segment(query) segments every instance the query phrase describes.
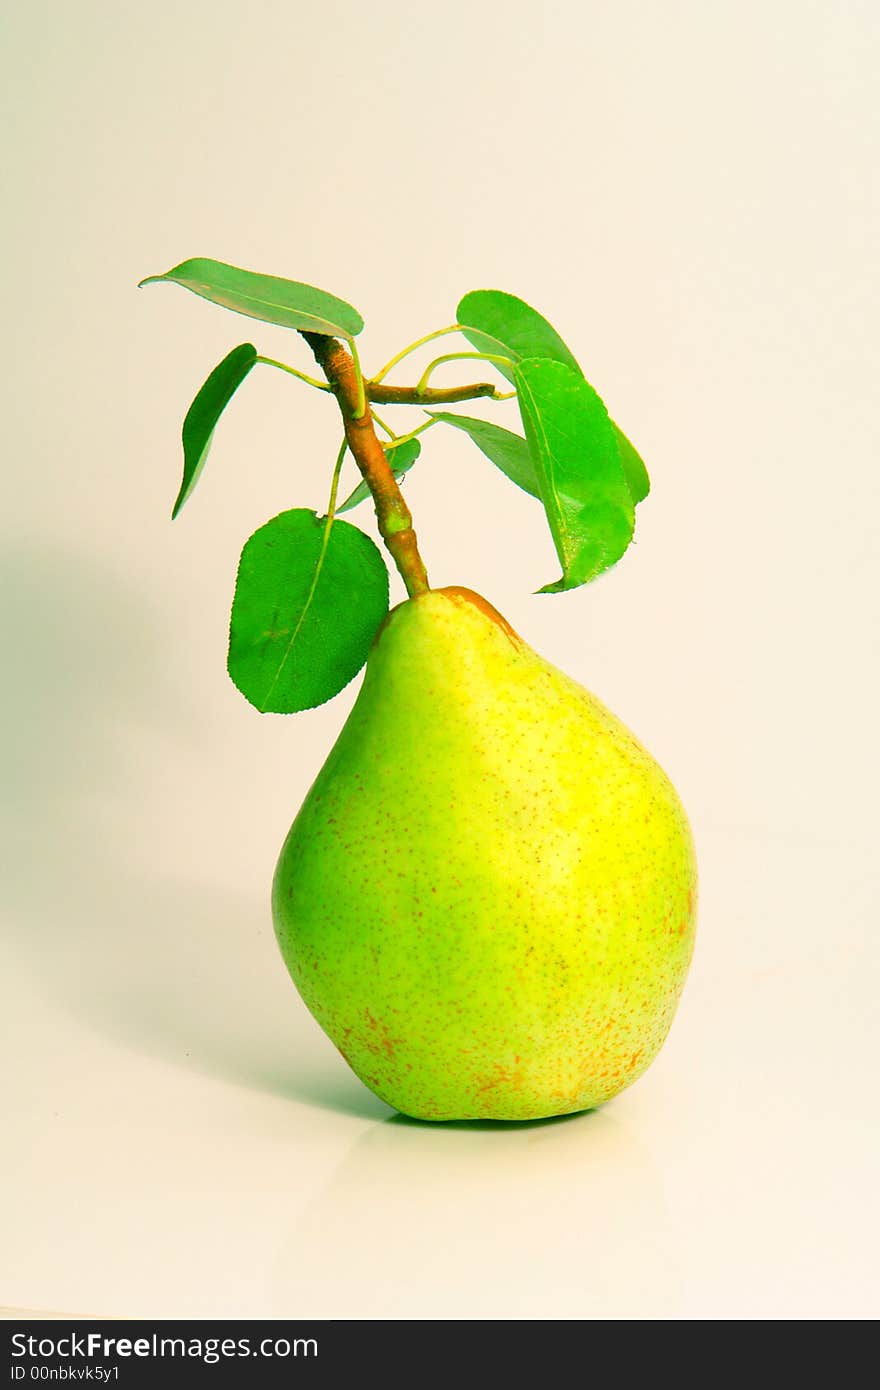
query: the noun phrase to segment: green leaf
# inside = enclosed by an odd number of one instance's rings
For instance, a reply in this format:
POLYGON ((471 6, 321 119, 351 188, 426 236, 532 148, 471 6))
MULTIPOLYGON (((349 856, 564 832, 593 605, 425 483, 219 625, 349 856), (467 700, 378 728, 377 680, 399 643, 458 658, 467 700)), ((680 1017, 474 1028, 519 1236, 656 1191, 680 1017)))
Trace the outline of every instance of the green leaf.
POLYGON ((212 302, 250 317, 289 328, 332 336, 353 337, 362 331, 363 321, 357 310, 343 300, 311 286, 277 277, 254 273, 212 259, 197 258, 185 261, 163 275, 149 276, 140 282, 141 286, 157 282, 168 282, 177 284, 212 302))
POLYGON ((522 436, 484 420, 452 413, 428 411, 434 418, 466 432, 489 459, 518 486, 531 495, 540 499, 541 493, 530 450, 526 440, 522 436))
POLYGON ((379 550, 370 538, 350 523, 334 520, 324 549, 325 522, 307 509, 292 509, 277 516, 256 531, 245 544, 240 561, 231 616, 228 671, 237 688, 261 712, 290 713, 319 705, 334 696, 354 677, 365 661, 373 638, 388 609, 388 573, 379 550))
POLYGON ((615 423, 614 427, 621 464, 635 505, 640 503, 650 492, 650 481, 646 466, 637 451, 622 430, 615 423))
MULTIPOLYGON (((544 317, 519 298, 498 290, 478 290, 465 295, 457 307, 457 321, 464 331, 464 335, 477 350, 511 357, 515 362, 528 358, 544 358, 564 363, 575 371, 581 371, 573 355, 557 332, 544 317)), ((497 363, 498 368, 510 381, 514 381, 513 369, 497 363)))
MULTIPOLYGON (((571 351, 550 323, 521 299, 500 291, 482 290, 469 293, 459 303, 456 320, 462 327, 467 338, 478 350, 511 357, 515 363, 528 358, 541 358, 563 363, 582 376, 581 370, 571 351)), ((642 501, 648 494, 650 486, 648 474, 642 459, 622 431, 615 425, 621 462, 635 503, 642 501)), ((514 381, 514 370, 497 363, 498 368, 509 380, 514 381)))
MULTIPOLYGON (((540 489, 527 441, 521 436, 484 420, 452 413, 427 411, 436 419, 454 426, 468 433, 485 455, 518 486, 540 500, 540 489)), ((620 429, 613 423, 621 463, 634 503, 640 502, 648 495, 650 483, 645 465, 634 447, 620 429)))
MULTIPOLYGON (((403 440, 399 445, 390 444, 383 449, 397 481, 400 482, 419 457, 421 450, 420 440, 416 439, 403 440)), ((342 505, 337 508, 337 514, 349 511, 371 496, 370 491, 365 481, 361 481, 342 505)))
POLYGON ((184 457, 183 479, 172 512, 172 520, 176 517, 193 490, 205 464, 214 429, 224 409, 255 363, 257 355, 254 345, 246 343, 233 349, 211 373, 197 394, 186 415, 182 430, 184 457))
POLYGON ((524 427, 550 528, 563 571, 561 579, 540 592, 568 590, 592 579, 620 559, 633 535, 634 505, 620 460, 615 432, 601 400, 578 372, 563 363, 529 358, 516 366, 515 379, 524 427))

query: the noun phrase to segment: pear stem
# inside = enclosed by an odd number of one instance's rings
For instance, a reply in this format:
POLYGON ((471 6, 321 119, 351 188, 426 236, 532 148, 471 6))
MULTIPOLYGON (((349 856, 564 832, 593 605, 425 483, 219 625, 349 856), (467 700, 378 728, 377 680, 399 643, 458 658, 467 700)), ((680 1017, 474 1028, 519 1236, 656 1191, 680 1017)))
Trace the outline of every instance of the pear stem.
POLYGON ((380 533, 404 582, 409 598, 429 591, 427 572, 419 551, 410 513, 377 435, 368 402, 364 397, 363 384, 352 357, 340 342, 328 336, 305 332, 303 334, 339 403, 348 446, 372 495, 380 533))

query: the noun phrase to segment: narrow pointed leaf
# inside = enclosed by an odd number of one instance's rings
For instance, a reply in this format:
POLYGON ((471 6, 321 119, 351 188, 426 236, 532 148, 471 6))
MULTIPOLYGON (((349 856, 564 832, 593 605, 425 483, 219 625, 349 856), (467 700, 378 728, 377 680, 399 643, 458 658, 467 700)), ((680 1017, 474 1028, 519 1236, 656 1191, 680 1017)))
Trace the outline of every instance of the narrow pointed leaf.
MULTIPOLYGON (((574 357, 558 333, 544 317, 519 298, 499 290, 476 290, 464 296, 457 308, 457 321, 463 329, 465 337, 480 351, 508 356, 515 362, 528 358, 544 358, 564 363, 576 371, 581 371, 574 357)), ((513 369, 497 363, 498 368, 510 381, 514 381, 513 369)))
MULTIPOLYGON (((389 444, 384 451, 397 481, 400 482, 419 457, 421 450, 420 440, 416 439, 404 440, 400 445, 389 444)), ((361 481, 342 505, 337 508, 337 514, 347 512, 369 498, 371 494, 365 481, 361 481)))
POLYGON ((184 465, 182 483, 172 511, 172 519, 176 518, 183 505, 193 490, 205 464, 214 430, 220 417, 233 395, 255 363, 257 355, 254 345, 246 343, 233 349, 211 373, 197 394, 186 415, 182 430, 184 465))
POLYGON ((571 589, 596 577, 621 557, 633 535, 634 505, 620 460, 615 430, 600 399, 579 373, 563 363, 529 358, 516 366, 515 378, 523 423, 551 532, 563 571, 561 579, 543 589, 542 593, 571 589))
POLYGON ((150 276, 141 281, 140 286, 160 281, 177 284, 214 303, 250 317, 284 327, 332 336, 353 337, 363 329, 363 321, 357 310, 343 300, 315 287, 278 277, 260 274, 206 258, 195 258, 184 262, 162 275, 150 276))
POLYGON ((541 493, 530 450, 526 440, 522 436, 484 420, 448 412, 427 412, 435 418, 467 433, 484 454, 508 477, 518 486, 531 495, 540 499, 541 493))
POLYGON ((261 712, 290 713, 319 705, 334 696, 354 677, 365 661, 373 638, 388 609, 388 573, 379 550, 370 538, 348 522, 334 521, 324 550, 325 521, 307 509, 292 509, 277 516, 253 533, 242 550, 231 615, 228 671, 237 688, 261 712))
POLYGON ((622 430, 615 423, 614 427, 621 464, 635 505, 639 504, 650 493, 650 481, 647 469, 640 455, 622 430))

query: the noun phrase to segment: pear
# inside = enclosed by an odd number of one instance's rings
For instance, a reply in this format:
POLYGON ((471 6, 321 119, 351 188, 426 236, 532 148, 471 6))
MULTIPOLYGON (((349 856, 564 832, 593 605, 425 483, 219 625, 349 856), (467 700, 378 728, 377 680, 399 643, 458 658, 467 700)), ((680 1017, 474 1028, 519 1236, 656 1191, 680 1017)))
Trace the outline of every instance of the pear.
POLYGON ((464 588, 448 588, 422 593, 393 609, 376 637, 356 704, 285 840, 273 883, 273 915, 282 955, 307 1006, 361 1080, 389 1105, 417 1119, 527 1120, 594 1108, 633 1082, 654 1059, 668 1032, 693 951, 697 871, 687 818, 668 778, 627 729, 588 692, 538 656, 485 600, 464 588))

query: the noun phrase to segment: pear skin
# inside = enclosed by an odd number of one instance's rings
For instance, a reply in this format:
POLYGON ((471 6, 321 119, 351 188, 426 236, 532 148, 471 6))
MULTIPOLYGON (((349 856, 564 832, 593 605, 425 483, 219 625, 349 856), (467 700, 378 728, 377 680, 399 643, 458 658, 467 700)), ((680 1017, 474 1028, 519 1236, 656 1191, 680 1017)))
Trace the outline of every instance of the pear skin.
POLYGON ((695 931, 696 865, 688 821, 671 782, 628 730, 593 696, 537 655, 482 597, 451 587, 409 599, 391 612, 376 638, 356 704, 284 842, 273 884, 273 916, 282 955, 305 1003, 362 1081, 391 1106, 416 1118, 526 1120, 594 1108, 632 1083, 654 1059, 669 1030, 691 958, 695 931))

